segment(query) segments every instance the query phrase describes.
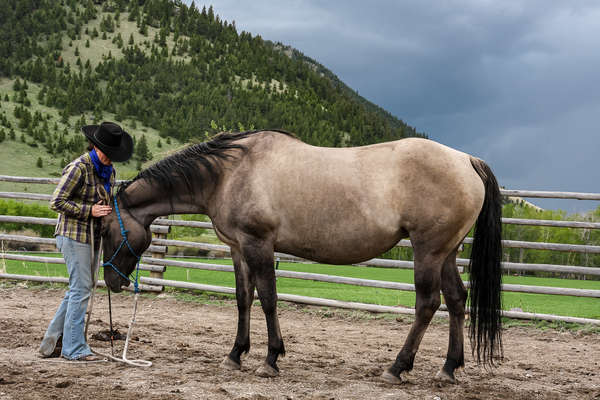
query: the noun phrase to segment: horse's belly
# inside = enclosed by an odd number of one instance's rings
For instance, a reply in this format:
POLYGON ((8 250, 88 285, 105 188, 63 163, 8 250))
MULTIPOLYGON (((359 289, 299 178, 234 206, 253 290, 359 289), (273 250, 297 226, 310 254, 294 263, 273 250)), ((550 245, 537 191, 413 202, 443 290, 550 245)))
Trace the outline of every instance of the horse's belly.
POLYGON ((347 264, 358 263, 378 256, 391 248, 403 237, 407 237, 407 233, 401 230, 377 231, 359 230, 345 230, 344 232, 333 230, 319 234, 315 232, 309 237, 283 238, 275 243, 275 250, 281 252, 318 262, 330 264, 347 264))

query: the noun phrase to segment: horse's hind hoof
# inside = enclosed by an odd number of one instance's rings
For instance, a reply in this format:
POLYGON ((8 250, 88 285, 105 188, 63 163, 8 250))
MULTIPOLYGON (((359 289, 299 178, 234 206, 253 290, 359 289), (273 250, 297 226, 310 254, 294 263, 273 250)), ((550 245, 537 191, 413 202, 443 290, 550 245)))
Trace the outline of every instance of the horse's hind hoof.
POLYGON ((224 360, 220 363, 221 368, 229 370, 239 370, 241 369, 241 365, 232 360, 227 356, 226 356, 224 360))
POLYGON ((449 375, 447 372, 442 369, 436 374, 435 379, 437 382, 442 383, 456 384, 458 383, 454 376, 449 375))
POLYGON ((262 377, 275 377, 279 375, 279 372, 274 368, 265 362, 263 365, 256 370, 256 375, 262 377))
POLYGON ((397 385, 402 383, 403 382, 401 378, 392 374, 389 370, 386 369, 381 376, 380 379, 389 384, 397 385))

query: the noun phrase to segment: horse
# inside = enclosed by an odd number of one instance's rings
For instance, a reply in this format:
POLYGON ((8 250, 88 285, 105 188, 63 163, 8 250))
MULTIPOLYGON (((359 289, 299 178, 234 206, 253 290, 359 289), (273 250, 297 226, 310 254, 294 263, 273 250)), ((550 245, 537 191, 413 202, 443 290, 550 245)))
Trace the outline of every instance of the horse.
POLYGON ((380 378, 391 384, 402 383, 402 374, 411 370, 422 338, 434 314, 441 304, 440 289, 449 313, 449 341, 446 359, 434 379, 455 383, 455 369, 464 367, 463 332, 468 294, 456 266, 456 256, 461 243, 475 224, 469 270, 470 274, 470 338, 473 356, 486 366, 494 365, 494 358, 502 357, 501 318, 501 197, 497 181, 488 165, 480 159, 427 139, 413 138, 358 147, 340 148, 317 147, 304 143, 293 134, 280 130, 220 133, 213 140, 192 145, 155 163, 121 186, 114 197, 114 206, 121 210, 118 219, 114 212, 102 218, 103 252, 113 268, 104 268, 104 280, 111 291, 118 292, 127 284, 139 256, 151 243, 150 223, 159 216, 174 214, 207 214, 212 221, 216 236, 230 247, 234 268, 238 314, 237 334, 232 348, 221 364, 222 368, 241 369, 241 355, 250 351, 250 312, 256 288, 269 331, 267 357, 255 374, 269 377, 279 375, 278 357, 286 353, 277 314, 277 297, 274 264, 274 250, 326 264, 354 264, 373 258, 390 249, 402 238, 410 238, 414 250, 415 318, 404 344, 392 365, 385 369, 380 378))

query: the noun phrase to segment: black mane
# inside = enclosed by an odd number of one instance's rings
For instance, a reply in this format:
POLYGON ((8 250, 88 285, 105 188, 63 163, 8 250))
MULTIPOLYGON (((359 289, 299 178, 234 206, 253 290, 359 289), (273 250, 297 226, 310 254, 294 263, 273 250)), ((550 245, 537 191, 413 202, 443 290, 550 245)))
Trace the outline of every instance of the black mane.
MULTIPOLYGON (((197 168, 201 165, 208 174, 209 179, 213 179, 221 172, 222 166, 221 161, 234 157, 230 150, 236 150, 247 151, 246 147, 235 142, 250 135, 265 132, 264 130, 255 130, 235 133, 225 132, 219 134, 209 141, 192 145, 176 153, 157 162, 139 173, 135 178, 120 185, 117 194, 125 201, 123 194, 125 189, 135 181, 142 179, 150 183, 155 183, 165 189, 165 193, 170 193, 174 185, 175 178, 182 180, 189 191, 193 193, 193 187, 192 182, 203 179, 202 169, 197 168)), ((287 135, 295 138, 294 134, 281 130, 270 130, 287 135)))

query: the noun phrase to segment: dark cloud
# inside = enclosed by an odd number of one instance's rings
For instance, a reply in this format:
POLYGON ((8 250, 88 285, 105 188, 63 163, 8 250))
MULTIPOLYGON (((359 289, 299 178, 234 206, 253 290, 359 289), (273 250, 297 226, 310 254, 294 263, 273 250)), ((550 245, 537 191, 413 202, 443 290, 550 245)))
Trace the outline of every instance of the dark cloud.
MULTIPOLYGON (((353 0, 330 2, 311 0, 254 1, 250 2, 223 0, 213 3, 215 12, 228 21, 235 20, 238 29, 260 34, 263 38, 291 45, 322 63, 363 96, 385 108, 437 141, 485 158, 493 167, 502 185, 511 188, 599 192, 600 174, 596 154, 600 148, 599 116, 600 112, 600 54, 597 50, 597 39, 600 35, 600 3, 590 0, 554 2, 535 0, 521 1, 459 0, 440 2, 401 2, 390 0, 368 2, 353 0)), ((531 200, 543 206, 579 211, 597 207, 597 202, 531 200)))

